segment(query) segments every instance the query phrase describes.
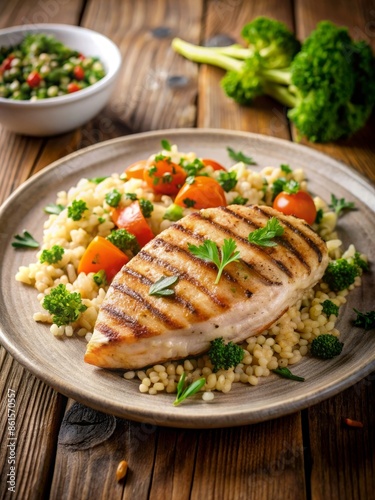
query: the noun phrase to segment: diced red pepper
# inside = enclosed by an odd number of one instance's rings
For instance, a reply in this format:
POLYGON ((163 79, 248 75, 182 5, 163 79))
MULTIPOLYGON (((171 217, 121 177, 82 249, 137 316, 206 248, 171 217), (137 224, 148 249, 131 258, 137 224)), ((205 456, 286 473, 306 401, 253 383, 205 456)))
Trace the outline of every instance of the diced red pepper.
POLYGON ((83 80, 85 75, 84 69, 80 66, 75 66, 73 70, 74 77, 78 80, 83 80))
POLYGON ((72 93, 81 90, 81 87, 76 83, 72 82, 68 84, 67 89, 68 93, 72 93))
POLYGON ((41 76, 40 75, 37 71, 31 71, 26 80, 27 84, 32 88, 35 88, 39 86, 42 80, 41 76))

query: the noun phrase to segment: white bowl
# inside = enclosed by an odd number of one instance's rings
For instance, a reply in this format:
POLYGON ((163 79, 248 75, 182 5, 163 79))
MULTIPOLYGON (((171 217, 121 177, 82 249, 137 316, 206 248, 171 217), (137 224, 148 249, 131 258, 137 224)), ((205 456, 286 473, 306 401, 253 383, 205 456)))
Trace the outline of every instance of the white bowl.
POLYGON ((19 44, 28 33, 43 33, 53 35, 67 46, 82 53, 86 56, 97 56, 103 64, 106 74, 103 78, 94 84, 77 92, 61 96, 43 99, 36 101, 19 101, 0 97, 0 123, 6 128, 16 133, 34 136, 48 136, 63 133, 74 129, 82 125, 98 114, 108 101, 114 88, 121 64, 121 55, 116 45, 106 37, 101 34, 88 29, 75 26, 59 24, 36 24, 12 27, 0 30, 0 46, 6 47, 19 44))

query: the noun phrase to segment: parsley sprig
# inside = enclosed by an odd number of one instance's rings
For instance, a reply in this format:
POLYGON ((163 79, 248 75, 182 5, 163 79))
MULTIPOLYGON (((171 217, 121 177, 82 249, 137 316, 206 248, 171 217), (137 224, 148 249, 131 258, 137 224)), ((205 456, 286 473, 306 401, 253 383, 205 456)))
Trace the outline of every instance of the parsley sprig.
POLYGON ((174 290, 170 288, 172 285, 176 284, 179 278, 178 276, 171 276, 167 277, 163 276, 150 286, 149 291, 149 295, 162 296, 160 297, 167 296, 171 296, 175 294, 174 290))
POLYGON ((44 210, 44 212, 48 214, 52 214, 59 215, 65 207, 61 204, 49 203, 51 204, 46 205, 43 210, 44 210))
POLYGON ((200 378, 191 383, 190 385, 186 386, 186 374, 187 373, 183 372, 179 380, 177 387, 177 393, 176 398, 174 402, 174 406, 178 406, 181 402, 199 392, 206 382, 206 378, 200 378))
POLYGON ((188 244, 189 251, 194 255, 206 261, 214 263, 218 269, 218 273, 214 284, 218 284, 224 269, 229 263, 238 261, 241 252, 235 250, 237 248, 235 240, 231 239, 224 239, 223 245, 220 254, 216 243, 209 239, 199 246, 188 244))
POLYGON ((355 210, 356 208, 354 202, 348 202, 343 198, 339 199, 333 194, 331 194, 331 202, 329 205, 330 208, 334 210, 337 216, 340 216, 342 211, 345 210, 355 210))
POLYGON ((370 311, 366 312, 360 312, 359 310, 355 309, 354 310, 357 315, 357 318, 355 319, 353 325, 359 327, 364 328, 365 331, 367 331, 375 328, 375 310, 370 311))
POLYGON ((16 248, 37 248, 39 247, 39 243, 35 240, 31 234, 25 230, 24 230, 22 234, 22 236, 18 234, 14 236, 15 241, 12 242, 12 246, 16 248))
POLYGON ((256 163, 251 157, 247 156, 241 151, 236 152, 233 148, 227 146, 228 156, 238 162, 242 162, 248 165, 256 165, 256 163))
POLYGON ((284 233, 284 229, 277 218, 273 217, 268 220, 266 226, 258 229, 250 233, 248 237, 249 242, 259 245, 259 246, 272 247, 276 246, 278 244, 271 239, 280 236, 284 233))
POLYGON ((171 143, 166 139, 162 139, 161 141, 161 145, 163 149, 167 151, 171 151, 172 147, 171 148, 171 143))

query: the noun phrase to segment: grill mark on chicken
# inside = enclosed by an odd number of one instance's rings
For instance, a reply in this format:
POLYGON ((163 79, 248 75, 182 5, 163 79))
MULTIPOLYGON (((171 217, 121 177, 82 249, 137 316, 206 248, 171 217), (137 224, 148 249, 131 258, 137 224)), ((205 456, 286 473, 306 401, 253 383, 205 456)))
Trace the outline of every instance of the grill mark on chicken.
MULTIPOLYGON (((277 285, 276 286, 282 285, 283 282, 270 280, 267 276, 264 276, 261 272, 257 270, 253 264, 247 261, 240 257, 241 262, 243 262, 255 276, 257 279, 267 286, 277 285)), ((205 237, 179 224, 173 224, 173 228, 178 230, 182 232, 187 235, 204 242, 206 239, 205 237)), ((227 272, 224 269, 222 276, 225 276, 227 272)))
POLYGON ((120 283, 113 283, 113 288, 119 292, 123 294, 127 295, 135 300, 141 304, 149 311, 160 321, 164 323, 169 327, 175 329, 179 329, 184 327, 185 325, 173 319, 158 308, 153 305, 144 297, 140 294, 134 290, 130 289, 127 285, 120 283))
POLYGON ((228 309, 228 304, 220 300, 216 295, 212 293, 196 279, 187 273, 182 271, 163 259, 155 257, 150 254, 144 250, 142 250, 136 255, 141 259, 149 263, 155 264, 160 267, 164 268, 174 275, 178 275, 180 279, 184 279, 197 288, 204 294, 213 302, 220 307, 224 309, 228 309))
POLYGON ((279 260, 272 257, 268 252, 268 251, 258 245, 253 244, 248 240, 244 238, 239 236, 234 232, 230 229, 215 221, 205 216, 198 212, 194 212, 196 213, 190 214, 194 217, 208 223, 214 227, 218 230, 226 234, 236 241, 240 242, 243 244, 255 249, 260 253, 261 253, 270 261, 275 265, 285 274, 290 278, 292 278, 293 274, 290 269, 286 267, 284 263, 279 260))
MULTIPOLYGON (((275 241, 282 246, 292 253, 301 263, 311 274, 311 266, 308 264, 303 256, 293 245, 287 238, 287 235, 282 238, 278 238, 280 237, 275 238, 275 241)), ((227 207, 220 207, 220 210, 233 216, 239 220, 254 228, 259 229, 261 226, 255 223, 254 221, 239 214, 227 207)), ((267 213, 268 219, 269 217, 267 213)))
MULTIPOLYGON (((317 244, 306 234, 293 224, 283 218, 279 219, 290 229, 296 234, 302 238, 316 254, 318 259, 319 264, 322 261, 323 255, 321 250, 317 244)), ((254 207, 256 210, 264 215, 268 218, 272 217, 271 215, 259 207, 254 207)), ((306 223, 305 226, 308 230, 313 231, 306 223)))
MULTIPOLYGON (((122 271, 142 283, 148 286, 153 286, 154 282, 140 273, 128 267, 124 267, 122 271)), ((179 295, 175 292, 173 299, 187 309, 193 314, 203 317, 204 315, 202 312, 198 311, 194 305, 189 301, 185 299, 179 295)))
POLYGON ((111 328, 107 325, 101 322, 97 322, 95 326, 95 329, 101 332, 109 341, 113 341, 118 340, 119 336, 118 332, 117 332, 111 328))
MULTIPOLYGON (((141 324, 134 318, 128 315, 119 309, 115 307, 112 304, 108 303, 104 305, 103 304, 102 308, 109 316, 118 320, 124 325, 133 331, 135 337, 150 337, 156 334, 146 326, 141 324)), ((102 323, 99 323, 99 329, 97 325, 94 327, 102 333, 107 336, 107 332, 102 330, 102 323)), ((109 327, 104 325, 104 326, 115 334, 115 339, 119 337, 118 333, 109 327)))

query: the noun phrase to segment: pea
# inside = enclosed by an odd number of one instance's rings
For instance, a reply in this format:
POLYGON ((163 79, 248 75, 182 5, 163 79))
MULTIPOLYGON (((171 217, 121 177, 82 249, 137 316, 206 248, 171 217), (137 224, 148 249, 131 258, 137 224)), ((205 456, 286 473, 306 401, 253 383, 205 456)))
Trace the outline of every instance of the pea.
POLYGON ((47 90, 44 88, 39 88, 37 91, 37 95, 38 99, 42 99, 46 97, 47 95, 47 90))

